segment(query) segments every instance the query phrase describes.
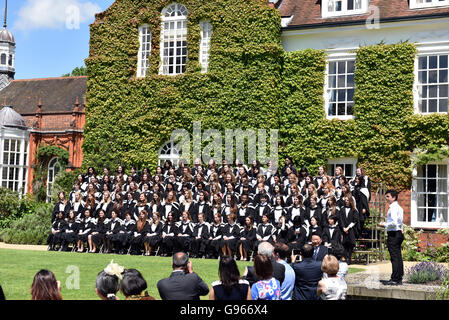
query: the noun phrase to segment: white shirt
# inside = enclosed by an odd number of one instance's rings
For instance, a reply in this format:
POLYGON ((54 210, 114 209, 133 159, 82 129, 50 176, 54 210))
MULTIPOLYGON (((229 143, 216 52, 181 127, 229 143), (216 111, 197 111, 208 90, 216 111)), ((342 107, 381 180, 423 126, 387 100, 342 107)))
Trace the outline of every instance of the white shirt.
POLYGON ((403 208, 399 205, 397 201, 394 201, 394 202, 390 204, 389 209, 387 215, 385 227, 387 231, 402 231, 403 213, 403 208))

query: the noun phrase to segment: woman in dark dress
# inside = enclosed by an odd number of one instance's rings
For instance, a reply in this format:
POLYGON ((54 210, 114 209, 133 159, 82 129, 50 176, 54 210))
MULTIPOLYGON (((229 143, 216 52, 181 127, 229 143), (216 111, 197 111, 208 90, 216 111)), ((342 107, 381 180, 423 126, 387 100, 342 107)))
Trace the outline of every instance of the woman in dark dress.
POLYGON ((232 256, 237 250, 237 246, 240 236, 241 231, 240 226, 236 222, 236 214, 232 213, 228 215, 228 223, 224 226, 223 231, 223 244, 222 251, 223 255, 227 255, 232 256))
POLYGON ((62 247, 61 251, 68 251, 68 248, 69 244, 74 244, 77 238, 78 230, 78 229, 80 225, 76 220, 76 214, 74 210, 70 210, 66 225, 62 235, 62 242, 61 247, 62 247))
POLYGON ((318 218, 314 216, 313 215, 310 219, 310 223, 308 237, 308 242, 310 242, 313 234, 319 234, 321 238, 323 230, 322 228, 318 223, 318 218))
POLYGON ((240 260, 248 260, 248 256, 253 250, 254 252, 254 246, 256 242, 256 230, 254 227, 254 221, 252 217, 253 216, 247 216, 245 219, 244 227, 242 230, 239 241, 239 246, 240 260))
POLYGON ((235 261, 232 257, 228 256, 222 256, 220 260, 219 267, 219 274, 220 280, 212 283, 212 287, 210 291, 209 298, 211 300, 232 300, 236 301, 245 300, 251 300, 251 292, 249 282, 245 280, 240 280, 240 274, 239 270, 235 261))
POLYGON ((47 242, 49 246, 49 251, 55 251, 56 249, 56 245, 61 245, 62 239, 62 235, 65 228, 66 222, 64 219, 64 212, 60 211, 57 216, 56 220, 53 222, 52 226, 51 231, 47 239, 47 242))
POLYGON ((97 248, 104 244, 105 236, 107 228, 107 224, 109 221, 106 217, 105 211, 101 209, 98 214, 98 216, 94 230, 88 237, 89 251, 91 253, 95 253, 97 252, 97 248))
POLYGON ((220 213, 216 213, 215 215, 214 213, 214 223, 211 225, 210 230, 210 235, 209 240, 207 243, 207 249, 206 249, 208 254, 207 257, 210 258, 214 258, 216 259, 220 254, 220 250, 223 246, 223 231, 224 225, 222 221, 221 215, 220 213))
POLYGON ((111 218, 108 224, 107 223, 106 235, 105 248, 104 253, 109 253, 114 249, 114 253, 119 253, 123 249, 122 244, 125 237, 126 239, 126 234, 122 225, 122 221, 118 217, 118 212, 112 209, 111 214, 111 218))
POLYGON ((342 230, 343 240, 343 246, 345 250, 345 257, 349 266, 351 259, 353 250, 356 244, 356 227, 359 222, 358 220, 359 214, 356 209, 352 196, 347 196, 344 197, 345 205, 340 211, 340 229, 342 230))
POLYGON ((176 236, 178 233, 178 229, 175 223, 173 215, 170 211, 167 216, 167 220, 164 224, 162 232, 162 237, 161 246, 162 256, 167 256, 172 254, 174 248, 176 236))
POLYGON ((157 211, 152 214, 152 220, 151 218, 149 223, 150 227, 150 231, 146 234, 144 238, 145 254, 146 256, 150 256, 153 249, 158 247, 159 246, 162 239, 162 234, 163 224, 161 220, 160 215, 157 211))
POLYGON ((195 258, 200 258, 205 255, 206 248, 206 244, 209 237, 209 227, 205 221, 205 213, 198 213, 198 223, 194 226, 193 233, 193 238, 191 243, 190 252, 190 257, 195 258))
POLYGON ((84 250, 84 243, 88 241, 88 237, 90 233, 94 230, 95 226, 95 222, 94 218, 91 217, 91 210, 87 209, 84 214, 84 218, 81 220, 79 230, 78 228, 77 242, 78 252, 83 252, 84 250))
POLYGON ((150 232, 150 225, 148 219, 148 215, 146 210, 142 210, 139 214, 138 220, 136 225, 136 229, 131 240, 131 254, 140 254, 141 252, 142 246, 144 242, 144 239, 148 232, 149 234, 150 232))

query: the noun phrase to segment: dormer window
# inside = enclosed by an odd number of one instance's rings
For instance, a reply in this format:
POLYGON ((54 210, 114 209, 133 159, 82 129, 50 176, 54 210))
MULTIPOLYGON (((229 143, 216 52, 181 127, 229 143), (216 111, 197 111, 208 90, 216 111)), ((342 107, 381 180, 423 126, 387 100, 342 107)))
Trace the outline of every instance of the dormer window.
POLYGON ((367 13, 368 9, 368 0, 322 0, 322 18, 326 18, 343 16, 352 15, 363 14, 367 13))
POLYGON ((410 0, 410 9, 429 8, 445 6, 449 6, 449 0, 410 0))

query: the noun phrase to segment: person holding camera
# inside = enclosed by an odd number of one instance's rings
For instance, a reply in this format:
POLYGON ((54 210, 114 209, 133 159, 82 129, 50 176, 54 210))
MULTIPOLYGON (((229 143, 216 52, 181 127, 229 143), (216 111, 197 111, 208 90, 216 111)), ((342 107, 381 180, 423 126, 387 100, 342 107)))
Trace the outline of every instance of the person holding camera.
POLYGON ((183 252, 178 252, 173 255, 173 260, 172 265, 173 271, 169 278, 162 279, 157 284, 158 291, 162 300, 200 300, 200 296, 208 295, 209 291, 209 287, 193 270, 192 263, 189 259, 187 254, 183 252))

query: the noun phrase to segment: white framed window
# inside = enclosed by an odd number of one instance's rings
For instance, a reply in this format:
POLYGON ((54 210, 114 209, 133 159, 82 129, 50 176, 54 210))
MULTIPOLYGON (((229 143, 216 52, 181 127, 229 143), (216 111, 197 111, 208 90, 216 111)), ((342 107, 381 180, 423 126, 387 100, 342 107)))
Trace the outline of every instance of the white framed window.
POLYGON ((338 57, 332 57, 327 59, 325 81, 324 96, 326 115, 329 120, 335 118, 343 120, 353 119, 354 109, 354 102, 355 84, 354 80, 355 64, 355 54, 348 54, 338 57))
POLYGON ((140 46, 138 56, 138 62, 137 77, 145 77, 147 73, 149 66, 149 60, 151 52, 151 48, 152 35, 149 26, 145 24, 139 27, 139 36, 140 46))
POLYGON ((55 158, 51 159, 48 165, 47 178, 47 202, 52 202, 51 189, 54 183, 56 175, 62 170, 62 166, 59 162, 59 158, 55 158))
POLYGON ((415 112, 425 114, 432 113, 448 113, 449 95, 449 83, 448 76, 449 70, 448 66, 449 58, 449 51, 446 52, 436 53, 425 52, 417 55, 415 66, 415 87, 416 91, 415 98, 415 112))
POLYGON ((162 10, 161 47, 161 62, 160 74, 165 75, 176 75, 183 74, 185 71, 187 59, 187 18, 188 12, 185 6, 177 3, 173 3, 162 10))
POLYGON ((172 165, 177 166, 180 158, 180 153, 173 142, 171 141, 165 144, 160 148, 158 153, 159 155, 159 165, 162 166, 166 160, 170 160, 172 163, 172 165))
POLYGON ((411 227, 428 227, 432 228, 449 227, 448 218, 448 200, 449 196, 448 191, 448 160, 438 163, 432 163, 421 165, 414 169, 413 174, 411 212, 411 227))
POLYGON ((20 139, 4 139, 3 142, 1 157, 1 165, 0 163, 1 170, 0 177, 2 187, 25 194, 26 192, 27 169, 28 141, 20 139))
POLYGON ((210 43, 212 32, 212 24, 208 21, 201 21, 200 24, 201 37, 200 48, 200 57, 199 57, 201 65, 201 72, 205 74, 208 70, 209 61, 210 43))
POLYGON ((326 18, 343 16, 352 15, 363 14, 367 13, 368 9, 368 0, 321 0, 322 6, 321 8, 322 12, 322 18, 326 18))
POLYGON ((330 176, 335 176, 335 169, 340 166, 343 170, 343 174, 346 178, 350 179, 354 177, 356 174, 356 167, 358 159, 356 158, 337 158, 333 159, 329 159, 328 162, 327 174, 330 176))
POLYGON ((426 8, 430 8, 444 6, 449 6, 449 0, 410 0, 410 9, 426 8))

